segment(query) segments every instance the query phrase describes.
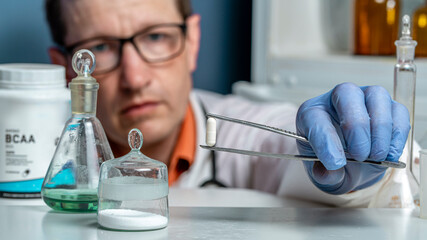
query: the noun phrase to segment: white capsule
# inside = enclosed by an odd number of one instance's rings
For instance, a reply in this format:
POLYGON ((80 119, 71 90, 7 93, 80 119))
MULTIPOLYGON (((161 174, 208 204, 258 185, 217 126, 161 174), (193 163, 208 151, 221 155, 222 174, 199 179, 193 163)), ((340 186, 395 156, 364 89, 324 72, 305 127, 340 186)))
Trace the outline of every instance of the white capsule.
POLYGON ((206 143, 207 145, 212 147, 215 146, 216 142, 216 122, 215 118, 210 117, 207 119, 206 130, 206 143))

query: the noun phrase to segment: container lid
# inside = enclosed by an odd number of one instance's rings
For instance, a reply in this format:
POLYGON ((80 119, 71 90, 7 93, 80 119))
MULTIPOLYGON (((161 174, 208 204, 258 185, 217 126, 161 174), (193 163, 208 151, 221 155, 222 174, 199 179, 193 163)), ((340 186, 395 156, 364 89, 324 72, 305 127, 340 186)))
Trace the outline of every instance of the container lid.
MULTIPOLYGON (((141 166, 148 167, 152 166, 156 168, 156 172, 158 167, 163 166, 167 167, 166 166, 165 164, 159 161, 150 158, 145 155, 140 151, 143 144, 143 136, 140 130, 136 128, 132 129, 131 129, 128 135, 128 143, 131 148, 131 151, 127 154, 121 157, 117 158, 116 157, 116 161, 120 161, 125 162, 127 161, 136 163, 141 162, 145 163, 141 165, 137 164, 134 164, 133 166, 137 168, 141 166)), ((132 165, 127 165, 131 167, 132 165)))
POLYGON ((34 89, 51 88, 55 88, 66 87, 65 73, 65 69, 63 66, 50 64, 0 64, 0 88, 17 89, 34 89))
MULTIPOLYGON (((128 142, 132 150, 127 154, 121 157, 106 161, 101 166, 101 170, 100 181, 103 182, 110 178, 124 178, 120 180, 121 184, 150 184, 154 183, 159 184, 160 189, 165 185, 167 189, 168 183, 168 173, 166 164, 162 162, 149 158, 140 151, 143 143, 143 137, 141 131, 135 128, 128 133, 128 142)), ((168 190, 164 191, 167 195, 168 190)))

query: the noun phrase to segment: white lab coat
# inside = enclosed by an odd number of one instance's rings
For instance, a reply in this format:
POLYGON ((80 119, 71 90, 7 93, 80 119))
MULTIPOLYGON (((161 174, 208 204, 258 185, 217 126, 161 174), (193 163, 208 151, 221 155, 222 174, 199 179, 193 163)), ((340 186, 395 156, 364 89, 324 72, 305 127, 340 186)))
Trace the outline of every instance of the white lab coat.
MULTIPOLYGON (((315 187, 309 179, 301 161, 297 161, 258 157, 222 152, 215 152, 216 158, 217 179, 228 187, 239 188, 248 188, 276 194, 280 196, 302 199, 334 205, 349 207, 366 207, 379 186, 380 182, 366 189, 338 196, 325 193, 315 187)), ((197 188, 205 181, 212 178, 212 164, 210 151, 199 147, 199 145, 205 145, 205 130, 206 120, 201 104, 202 102, 206 112, 232 117, 268 125, 295 132, 295 120, 297 107, 289 103, 262 103, 252 102, 244 98, 232 95, 226 96, 199 90, 195 90, 191 93, 190 100, 195 116, 197 127, 197 144, 195 160, 189 170, 182 174, 172 187, 189 188, 197 188)), ((281 135, 242 125, 221 120, 217 120, 217 139, 216 146, 266 152, 298 154, 295 139, 281 135)))

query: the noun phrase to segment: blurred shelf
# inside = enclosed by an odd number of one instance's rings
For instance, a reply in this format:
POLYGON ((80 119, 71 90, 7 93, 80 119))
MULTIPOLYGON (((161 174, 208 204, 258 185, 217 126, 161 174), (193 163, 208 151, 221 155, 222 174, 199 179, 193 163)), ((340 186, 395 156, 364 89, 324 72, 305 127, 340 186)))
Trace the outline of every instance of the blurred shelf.
MULTIPOLYGON (((304 87, 329 89, 338 84, 344 82, 353 82, 359 85, 381 85, 391 92, 393 88, 393 69, 397 59, 393 56, 388 57, 366 56, 357 56, 346 54, 308 54, 300 53, 297 55, 289 55, 284 57, 272 56, 269 65, 269 77, 268 82, 274 84, 285 85, 289 87, 304 87)), ((427 79, 427 58, 421 58, 414 60, 418 70, 417 75, 417 87, 427 87, 427 82, 423 81, 419 81, 419 79, 427 79)))
MULTIPOLYGON (((316 54, 309 54, 300 53, 284 56, 271 56, 267 66, 268 77, 267 81, 259 80, 255 79, 255 83, 242 82, 238 82, 233 85, 233 92, 239 95, 258 101, 285 101, 294 103, 298 106, 306 100, 324 93, 330 90, 338 84, 345 82, 352 82, 360 86, 371 85, 380 85, 387 89, 392 96, 393 92, 393 71, 396 60, 395 56, 386 57, 368 56, 356 56, 343 53, 329 54, 322 53, 316 54)), ((415 136, 418 141, 424 142, 427 148, 427 111, 424 111, 427 107, 427 58, 416 58, 415 62, 417 69, 416 108, 415 113, 415 126, 417 130, 415 136)))

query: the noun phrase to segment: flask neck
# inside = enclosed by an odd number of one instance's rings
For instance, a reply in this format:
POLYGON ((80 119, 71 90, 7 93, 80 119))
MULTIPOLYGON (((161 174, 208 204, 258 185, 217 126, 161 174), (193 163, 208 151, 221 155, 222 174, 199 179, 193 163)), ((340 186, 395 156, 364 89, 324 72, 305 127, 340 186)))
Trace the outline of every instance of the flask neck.
POLYGON ((87 113, 73 112, 72 114, 72 118, 82 119, 85 118, 92 118, 96 117, 96 114, 94 113, 87 113))
POLYGON ((397 61, 400 63, 411 63, 414 61, 415 49, 417 42, 412 40, 413 39, 407 38, 409 39, 401 39, 396 41, 395 40, 397 61))
POLYGON ((71 82, 69 85, 71 92, 71 102, 72 114, 91 114, 95 115, 96 111, 97 97, 97 92, 99 87, 99 83, 79 83, 71 82))
POLYGON ((414 48, 410 49, 404 48, 403 49, 399 49, 396 53, 397 53, 397 59, 398 63, 413 63, 414 59, 414 48))

